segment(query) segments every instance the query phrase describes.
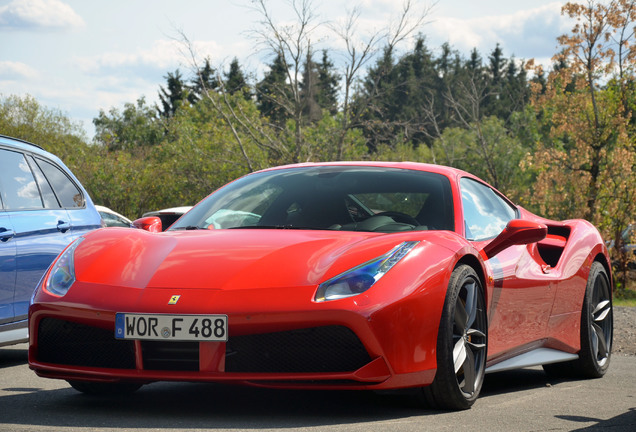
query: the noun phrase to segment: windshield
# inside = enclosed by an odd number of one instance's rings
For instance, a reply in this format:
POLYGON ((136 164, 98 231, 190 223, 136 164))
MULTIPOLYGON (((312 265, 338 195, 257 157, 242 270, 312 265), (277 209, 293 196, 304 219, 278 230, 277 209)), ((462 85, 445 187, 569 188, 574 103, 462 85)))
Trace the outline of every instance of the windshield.
POLYGON ((171 229, 203 229, 264 228, 393 232, 412 230, 454 230, 454 224, 452 199, 449 180, 443 175, 419 171, 378 167, 332 166, 290 168, 256 173, 244 177, 218 190, 180 219, 171 229))

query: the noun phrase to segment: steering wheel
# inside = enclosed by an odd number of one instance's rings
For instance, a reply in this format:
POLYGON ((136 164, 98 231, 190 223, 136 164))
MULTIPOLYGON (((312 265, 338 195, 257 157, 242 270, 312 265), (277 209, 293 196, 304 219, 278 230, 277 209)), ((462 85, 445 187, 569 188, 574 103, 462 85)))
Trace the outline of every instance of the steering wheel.
POLYGON ((422 225, 415 218, 405 213, 400 212, 396 211, 388 211, 382 212, 373 216, 387 216, 392 218, 395 222, 400 223, 408 224, 413 226, 417 226, 422 225))

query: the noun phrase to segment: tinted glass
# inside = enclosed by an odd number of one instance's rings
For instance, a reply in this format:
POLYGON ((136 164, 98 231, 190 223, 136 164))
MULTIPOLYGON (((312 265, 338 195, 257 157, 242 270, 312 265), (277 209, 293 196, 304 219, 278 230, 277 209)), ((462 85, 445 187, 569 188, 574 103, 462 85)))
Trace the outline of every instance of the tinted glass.
POLYGON ((127 222, 116 215, 106 212, 99 212, 103 220, 106 224, 107 226, 112 227, 130 227, 130 223, 127 222))
POLYGON ((61 207, 50 185, 39 167, 31 156, 27 157, 30 166, 34 174, 38 184, 44 203, 45 208, 52 209, 57 209, 61 207))
POLYGON ((284 169, 252 174, 232 183, 213 194, 179 220, 171 229, 198 228, 284 228, 390 232, 410 230, 454 230, 454 224, 452 200, 449 180, 440 174, 395 168, 323 166, 284 169))
POLYGON ((30 168, 23 154, 21 153, 0 149, 0 189, 2 196, 2 200, 5 209, 9 210, 26 209, 39 209, 43 208, 43 204, 37 184, 30 168))
POLYGON ((56 166, 46 161, 37 158, 37 163, 48 180, 61 204, 65 208, 75 208, 84 206, 84 199, 82 194, 78 187, 70 180, 65 173, 56 166))
POLYGON ((466 178, 461 178, 460 183, 466 233, 466 238, 473 240, 482 240, 494 237, 504 229, 508 222, 516 217, 516 210, 512 207, 492 189, 476 181, 466 178))

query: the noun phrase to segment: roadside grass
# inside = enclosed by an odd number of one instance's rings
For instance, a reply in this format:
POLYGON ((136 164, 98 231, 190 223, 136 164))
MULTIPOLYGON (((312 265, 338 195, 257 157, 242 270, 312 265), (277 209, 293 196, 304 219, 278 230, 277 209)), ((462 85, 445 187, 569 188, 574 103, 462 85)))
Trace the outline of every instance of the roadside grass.
POLYGON ((615 278, 614 283, 615 281, 613 300, 613 305, 617 306, 636 307, 636 272, 630 271, 626 279, 626 285, 624 286, 615 278))
POLYGON ((613 306, 634 307, 636 307, 636 298, 627 299, 618 297, 615 297, 613 301, 613 306))
POLYGON ((636 307, 636 283, 632 278, 628 283, 626 287, 622 287, 618 283, 614 290, 613 305, 618 306, 636 307))

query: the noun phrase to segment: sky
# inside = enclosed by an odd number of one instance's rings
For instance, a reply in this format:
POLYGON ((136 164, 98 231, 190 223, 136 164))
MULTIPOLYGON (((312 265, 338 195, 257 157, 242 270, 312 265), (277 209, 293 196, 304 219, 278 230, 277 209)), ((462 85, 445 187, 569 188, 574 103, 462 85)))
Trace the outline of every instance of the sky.
MULTIPOLYGON (((141 97, 151 104, 157 103, 159 86, 165 86, 167 73, 179 69, 185 78, 193 77, 192 61, 183 42, 184 35, 189 41, 198 63, 208 56, 214 66, 224 71, 235 56, 244 70, 259 79, 272 57, 259 46, 256 33, 263 28, 260 22, 263 16, 254 9, 253 0, 0 0, 0 97, 30 95, 47 108, 60 110, 74 121, 81 124, 90 138, 94 133, 93 120, 101 110, 120 109, 141 97)), ((505 57, 537 61, 546 65, 557 50, 556 37, 570 30, 573 24, 560 14, 561 7, 567 1, 553 0, 412 0, 415 10, 429 10, 420 32, 426 39, 427 47, 435 53, 446 42, 465 56, 475 47, 485 60, 499 42, 505 57)), ((311 42, 318 48, 327 48, 337 63, 342 44, 327 24, 339 26, 355 6, 359 14, 356 35, 361 41, 395 21, 404 3, 398 0, 312 0, 317 26, 311 42)), ((280 26, 294 22, 290 0, 265 0, 272 19, 280 26)), ((412 48, 407 39, 399 48, 406 50, 412 48)))

